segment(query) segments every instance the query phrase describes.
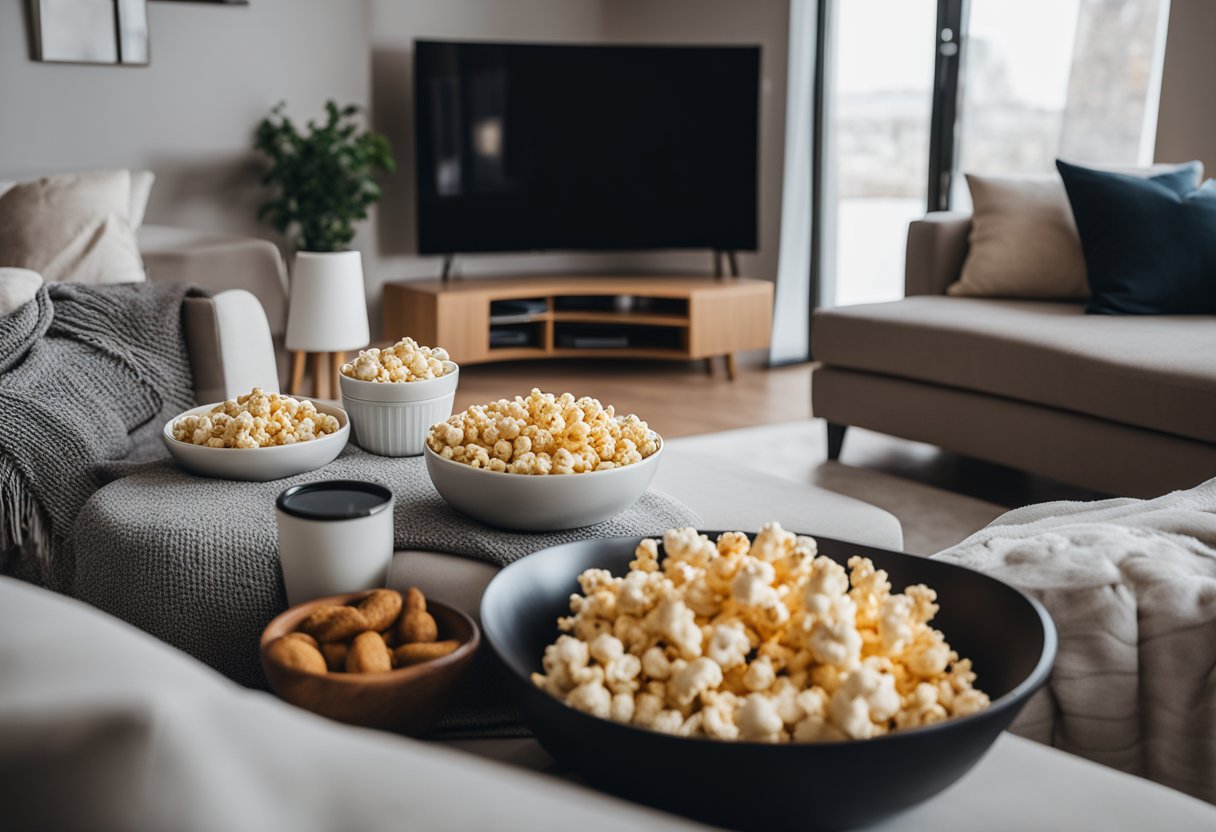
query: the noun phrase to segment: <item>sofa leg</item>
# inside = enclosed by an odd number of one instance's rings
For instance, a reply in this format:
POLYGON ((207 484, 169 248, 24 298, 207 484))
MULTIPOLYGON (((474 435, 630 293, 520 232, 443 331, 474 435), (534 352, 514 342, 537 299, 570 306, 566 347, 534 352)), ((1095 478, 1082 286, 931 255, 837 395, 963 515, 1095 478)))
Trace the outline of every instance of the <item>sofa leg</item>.
POLYGON ((828 460, 833 461, 838 460, 841 453, 847 429, 848 426, 829 422, 826 424, 827 432, 828 460))

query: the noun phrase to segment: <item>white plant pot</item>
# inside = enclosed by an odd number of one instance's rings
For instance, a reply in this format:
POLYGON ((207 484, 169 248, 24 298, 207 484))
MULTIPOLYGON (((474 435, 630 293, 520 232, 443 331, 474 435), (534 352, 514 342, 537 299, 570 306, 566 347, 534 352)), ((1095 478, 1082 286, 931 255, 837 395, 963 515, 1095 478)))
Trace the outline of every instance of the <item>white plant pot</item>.
POLYGON ((353 351, 368 346, 370 337, 360 252, 356 251, 339 252, 298 252, 294 257, 285 345, 288 350, 317 353, 353 351))

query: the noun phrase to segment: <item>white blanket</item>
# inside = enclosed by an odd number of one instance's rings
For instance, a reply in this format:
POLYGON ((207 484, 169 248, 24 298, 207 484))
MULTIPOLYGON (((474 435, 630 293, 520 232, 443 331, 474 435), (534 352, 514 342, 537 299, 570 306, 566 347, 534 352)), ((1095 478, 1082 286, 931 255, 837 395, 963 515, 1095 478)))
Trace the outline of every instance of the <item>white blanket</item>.
POLYGON ((1215 479, 1195 488, 1150 500, 1116 499, 1090 503, 1060 502, 1037 505, 1009 512, 984 529, 935 557, 986 572, 1037 597, 1049 610, 1061 635, 1059 653, 1049 685, 1032 700, 1014 727, 1014 732, 1216 803, 1216 483, 1215 479))

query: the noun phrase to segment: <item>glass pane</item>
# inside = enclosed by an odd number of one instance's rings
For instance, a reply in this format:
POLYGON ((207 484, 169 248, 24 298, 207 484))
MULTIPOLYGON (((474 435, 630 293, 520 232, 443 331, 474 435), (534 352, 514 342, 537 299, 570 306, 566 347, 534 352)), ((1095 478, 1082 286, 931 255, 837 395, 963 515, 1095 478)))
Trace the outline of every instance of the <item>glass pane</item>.
MULTIPOLYGON (((1163 0, 971 0, 967 38, 963 48, 959 159, 961 170, 992 174, 1053 172, 1057 156, 1088 164, 1135 166, 1151 157, 1153 108, 1160 28, 1163 0)), ((966 209, 969 205, 964 178, 955 176, 953 206, 966 209)))
POLYGON ((924 214, 927 198, 929 125, 931 113, 937 0, 850 0, 834 4, 836 14, 827 131, 830 144, 826 169, 829 218, 823 227, 829 238, 824 256, 825 302, 840 305, 900 299, 903 295, 904 250, 908 222, 924 214))

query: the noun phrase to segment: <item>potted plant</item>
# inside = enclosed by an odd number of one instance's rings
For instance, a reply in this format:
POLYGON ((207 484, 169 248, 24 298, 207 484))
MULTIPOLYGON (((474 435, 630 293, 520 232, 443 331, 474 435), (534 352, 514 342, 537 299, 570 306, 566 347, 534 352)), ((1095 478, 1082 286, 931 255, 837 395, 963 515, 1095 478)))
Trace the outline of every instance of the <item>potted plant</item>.
POLYGON ((285 346, 294 353, 291 390, 297 393, 303 372, 304 353, 314 353, 314 395, 325 396, 330 369, 324 367, 327 353, 336 368, 345 352, 366 346, 370 339, 360 254, 348 248, 354 237, 356 223, 366 218, 369 208, 381 198, 381 189, 372 176, 378 171, 394 172, 395 164, 389 142, 383 135, 359 128, 356 105, 340 107, 332 100, 327 102, 324 122, 308 121, 303 131, 285 114, 282 102, 256 128, 255 148, 270 162, 260 182, 272 190, 271 198, 262 204, 257 215, 287 237, 295 250, 285 346))

